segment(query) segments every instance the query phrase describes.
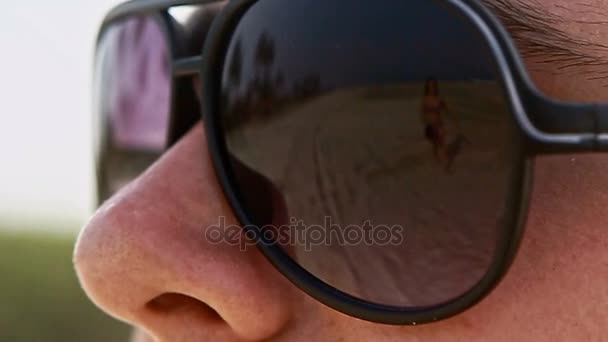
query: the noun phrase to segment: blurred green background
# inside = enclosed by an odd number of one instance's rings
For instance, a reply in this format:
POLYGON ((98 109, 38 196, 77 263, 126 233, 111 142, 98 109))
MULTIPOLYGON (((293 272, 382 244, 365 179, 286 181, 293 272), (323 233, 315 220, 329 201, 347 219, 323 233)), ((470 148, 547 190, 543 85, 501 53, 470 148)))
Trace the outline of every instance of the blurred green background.
POLYGON ((0 341, 91 341, 128 341, 129 331, 128 327, 104 314, 87 299, 76 278, 71 261, 74 238, 58 235, 30 232, 0 231, 0 341))
POLYGON ((125 325, 107 316, 88 301, 76 278, 71 261, 75 236, 94 208, 91 97, 93 50, 96 34, 103 15, 120 0, 31 0, 26 2, 6 2, 0 12, 0 44, 6 52, 0 64, 0 158, 0 342, 43 342, 128 341, 129 330, 125 325))

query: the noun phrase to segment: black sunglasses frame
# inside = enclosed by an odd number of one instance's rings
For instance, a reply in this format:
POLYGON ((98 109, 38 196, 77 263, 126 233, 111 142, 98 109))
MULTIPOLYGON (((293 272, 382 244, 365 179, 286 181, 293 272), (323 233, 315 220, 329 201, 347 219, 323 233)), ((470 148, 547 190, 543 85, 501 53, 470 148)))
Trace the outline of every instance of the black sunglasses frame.
MULTIPOLYGON (((108 28, 119 21, 136 16, 143 15, 155 21, 162 33, 167 44, 168 56, 170 63, 170 75, 173 75, 170 86, 169 121, 166 135, 167 149, 177 142, 194 124, 200 120, 200 102, 194 89, 192 77, 198 74, 201 61, 200 57, 191 57, 186 38, 184 32, 180 32, 180 27, 166 10, 176 5, 156 4, 145 1, 137 1, 135 2, 128 2, 113 9, 105 18, 97 36, 96 47, 100 44, 101 40, 108 28)), ((103 132, 100 138, 100 151, 96 153, 97 203, 101 204, 113 194, 107 186, 108 182, 103 171, 107 164, 104 151, 107 149, 108 137, 106 136, 108 123, 106 117, 100 117, 99 127, 95 128, 103 132)), ((195 4, 218 3, 215 1, 183 1, 184 5, 195 4)))
MULTIPOLYGON (((508 200, 508 219, 492 265, 481 281, 465 294, 453 300, 436 306, 419 308, 402 308, 376 304, 364 301, 338 290, 323 282, 296 263, 281 248, 265 238, 260 229, 256 228, 242 201, 243 196, 236 185, 219 118, 221 77, 226 51, 239 20, 257 0, 231 0, 215 19, 205 41, 202 56, 187 57, 179 53, 178 47, 180 40, 174 31, 167 11, 171 6, 215 4, 219 1, 132 0, 113 9, 105 18, 100 33, 100 37, 105 28, 122 18, 143 14, 152 14, 158 16, 167 34, 167 40, 173 52, 173 97, 172 114, 178 113, 175 99, 179 92, 178 82, 184 76, 199 75, 201 79, 201 110, 209 149, 218 178, 235 215, 255 239, 260 250, 277 269, 297 286, 311 296, 326 305, 351 316, 369 321, 386 324, 412 325, 437 321, 461 313, 478 302, 491 292, 506 273, 515 256, 524 230, 531 190, 533 162, 534 157, 543 154, 595 152, 608 151, 608 104, 569 103, 549 98, 542 94, 532 82, 510 37, 504 28, 489 10, 476 0, 440 0, 457 15, 465 16, 481 33, 494 56, 517 131, 513 135, 513 143, 518 154, 512 181, 514 188, 508 200)), ((171 135, 173 143, 193 124, 192 119, 179 123, 172 123, 171 127, 180 133, 171 135)))

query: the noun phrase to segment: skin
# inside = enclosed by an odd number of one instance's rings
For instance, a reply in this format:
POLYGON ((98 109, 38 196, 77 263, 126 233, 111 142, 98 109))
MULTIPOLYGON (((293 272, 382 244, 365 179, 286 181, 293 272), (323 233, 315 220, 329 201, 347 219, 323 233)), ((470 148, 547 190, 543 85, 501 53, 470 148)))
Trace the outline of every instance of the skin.
MULTIPOLYGON (((608 237, 606 233, 608 190, 608 159, 603 155, 563 155, 536 159, 535 180, 526 232, 519 252, 508 274, 495 291, 475 307, 451 319, 424 326, 388 326, 369 323, 340 314, 316 302, 290 284, 253 248, 241 253, 238 246, 209 244, 201 233, 201 227, 217 223, 217 216, 226 216, 235 222, 214 175, 201 123, 145 173, 100 208, 83 230, 75 250, 75 265, 83 287, 93 302, 111 315, 138 327, 134 341, 238 341, 242 340, 313 341, 367 340, 382 341, 602 341, 608 332, 608 237)), ((585 71, 597 71, 599 67, 573 66, 564 71, 556 71, 560 63, 544 63, 541 55, 525 57, 525 61, 537 86, 548 95, 563 100, 606 101, 608 93, 601 80, 590 80, 585 71)), ((602 17, 581 4, 565 1, 542 0, 534 4, 541 10, 558 14, 566 18, 555 25, 572 35, 589 39, 601 44, 608 44, 608 25, 580 24, 581 20, 596 21, 602 17)), ((608 0, 586 2, 599 8, 608 8, 608 0)), ((600 49, 594 52, 608 59, 608 51, 600 49)))

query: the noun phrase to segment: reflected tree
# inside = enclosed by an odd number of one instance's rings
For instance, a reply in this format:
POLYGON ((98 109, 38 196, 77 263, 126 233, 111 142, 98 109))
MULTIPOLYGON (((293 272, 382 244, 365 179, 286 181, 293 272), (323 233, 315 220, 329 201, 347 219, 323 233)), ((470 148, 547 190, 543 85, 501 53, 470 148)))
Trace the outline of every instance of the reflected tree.
POLYGON ((267 74, 274 61, 275 57, 275 49, 274 42, 267 32, 263 32, 258 41, 256 46, 255 57, 255 64, 260 67, 263 73, 266 72, 267 74))
POLYGON ((275 96, 275 85, 272 78, 272 66, 275 60, 275 45, 274 41, 266 31, 260 37, 256 45, 255 54, 255 63, 257 71, 257 78, 254 83, 255 83, 257 89, 259 100, 259 109, 261 115, 266 116, 270 114, 275 96))
POLYGON ((246 105, 245 101, 246 99, 238 95, 243 76, 243 56, 242 39, 237 39, 231 56, 230 56, 227 68, 227 83, 225 88, 222 93, 222 101, 224 108, 231 108, 224 117, 224 126, 230 129, 237 125, 240 120, 240 116, 244 111, 246 105))
POLYGON ((228 67, 228 77, 230 86, 234 88, 234 89, 238 89, 240 85, 242 78, 242 67, 243 69, 242 63, 243 59, 242 42, 239 38, 236 43, 230 63, 228 67))
POLYGON ((236 41, 226 66, 226 86, 223 90, 222 100, 227 109, 227 114, 224 118, 224 124, 230 129, 246 123, 268 119, 270 116, 279 115, 287 106, 316 95, 321 91, 321 79, 319 74, 308 75, 300 80, 285 75, 281 70, 277 70, 277 49, 275 39, 267 32, 263 32, 250 50, 249 44, 244 44, 239 36, 236 41), (246 66, 252 66, 252 72, 248 72, 246 66))

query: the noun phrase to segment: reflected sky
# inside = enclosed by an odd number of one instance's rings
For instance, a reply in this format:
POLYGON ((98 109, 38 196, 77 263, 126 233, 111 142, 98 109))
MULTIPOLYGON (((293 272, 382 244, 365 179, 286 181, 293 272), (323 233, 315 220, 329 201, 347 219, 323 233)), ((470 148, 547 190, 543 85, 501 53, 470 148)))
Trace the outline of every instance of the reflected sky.
POLYGON ((494 68, 489 52, 481 36, 462 19, 435 2, 426 0, 400 1, 387 0, 373 3, 361 0, 337 1, 316 1, 296 0, 287 2, 278 0, 259 1, 248 11, 237 28, 228 56, 232 55, 236 40, 241 41, 244 58, 243 75, 256 75, 255 53, 256 45, 264 31, 273 40, 275 47, 274 73, 286 74, 286 80, 300 80, 312 73, 321 75, 322 87, 331 87, 337 84, 369 82, 397 82, 405 80, 418 81, 431 76, 447 80, 492 79, 494 68))

